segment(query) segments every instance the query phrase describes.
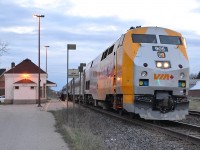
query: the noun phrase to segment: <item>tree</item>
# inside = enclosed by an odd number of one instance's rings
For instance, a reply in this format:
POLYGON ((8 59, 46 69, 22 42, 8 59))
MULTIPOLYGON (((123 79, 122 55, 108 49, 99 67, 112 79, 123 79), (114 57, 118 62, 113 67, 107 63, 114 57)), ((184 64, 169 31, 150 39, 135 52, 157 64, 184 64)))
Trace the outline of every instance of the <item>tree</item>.
POLYGON ((191 79, 196 79, 197 75, 198 74, 191 73, 189 77, 191 79))
POLYGON ((196 79, 200 79, 200 72, 199 72, 196 78, 196 79))
POLYGON ((6 53, 8 49, 7 48, 8 44, 4 42, 0 41, 0 56, 1 56, 5 53, 6 53))
POLYGON ((195 73, 190 74, 190 79, 200 79, 200 71, 197 75, 197 73, 193 74, 195 73))

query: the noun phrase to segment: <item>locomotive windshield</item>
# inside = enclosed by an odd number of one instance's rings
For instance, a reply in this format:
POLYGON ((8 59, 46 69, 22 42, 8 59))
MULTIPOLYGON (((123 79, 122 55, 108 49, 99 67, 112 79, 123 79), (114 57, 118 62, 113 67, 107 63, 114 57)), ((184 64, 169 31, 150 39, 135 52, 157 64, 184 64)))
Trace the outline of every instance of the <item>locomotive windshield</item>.
POLYGON ((132 39, 133 43, 157 43, 156 35, 148 34, 132 34, 132 39))
POLYGON ((167 44, 178 45, 182 45, 181 38, 178 36, 173 36, 159 35, 160 40, 161 44, 167 44))

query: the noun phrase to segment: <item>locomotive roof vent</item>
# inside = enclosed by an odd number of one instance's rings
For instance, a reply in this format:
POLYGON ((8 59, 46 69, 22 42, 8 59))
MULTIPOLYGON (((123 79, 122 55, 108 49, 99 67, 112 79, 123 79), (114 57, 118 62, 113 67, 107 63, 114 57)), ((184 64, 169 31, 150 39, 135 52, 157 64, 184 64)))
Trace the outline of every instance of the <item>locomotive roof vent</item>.
POLYGON ((135 29, 135 27, 130 27, 129 31, 130 30, 135 29))
POLYGON ((129 31, 130 30, 132 30, 137 28, 141 28, 141 26, 132 27, 134 26, 130 27, 129 31))
POLYGON ((136 28, 141 28, 141 26, 136 26, 136 28))

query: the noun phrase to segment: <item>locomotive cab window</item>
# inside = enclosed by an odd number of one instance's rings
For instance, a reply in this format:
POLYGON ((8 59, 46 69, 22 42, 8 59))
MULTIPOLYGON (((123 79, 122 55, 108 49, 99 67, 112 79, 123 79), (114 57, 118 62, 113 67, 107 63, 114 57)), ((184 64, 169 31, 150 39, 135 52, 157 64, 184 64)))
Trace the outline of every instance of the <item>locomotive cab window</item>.
POLYGON ((181 38, 182 37, 176 36, 171 36, 163 35, 159 35, 160 40, 161 44, 167 44, 178 45, 182 45, 181 38))
POLYGON ((156 35, 148 34, 132 34, 132 39, 133 43, 157 43, 156 35))

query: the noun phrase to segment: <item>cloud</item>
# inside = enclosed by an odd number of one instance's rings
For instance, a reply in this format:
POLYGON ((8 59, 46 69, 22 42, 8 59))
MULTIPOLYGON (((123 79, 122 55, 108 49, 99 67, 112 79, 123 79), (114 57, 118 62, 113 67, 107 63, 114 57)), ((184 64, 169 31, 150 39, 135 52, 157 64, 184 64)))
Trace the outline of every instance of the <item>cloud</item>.
POLYGON ((8 0, 4 1, 0 1, 1 8, 0 11, 0 18, 1 22, 0 27, 0 40, 7 42, 9 46, 10 51, 0 59, 1 66, 10 66, 10 63, 14 61, 17 64, 27 58, 31 59, 36 65, 38 62, 38 20, 32 17, 34 13, 46 15, 41 20, 41 65, 42 69, 45 69, 45 52, 44 45, 49 45, 48 52, 48 65, 49 79, 58 84, 57 90, 66 83, 66 48, 67 44, 73 43, 77 44, 77 51, 70 51, 70 68, 76 68, 82 62, 87 63, 91 61, 95 58, 114 42, 125 32, 132 26, 136 26, 140 25, 145 26, 159 26, 169 28, 177 31, 183 34, 187 41, 188 47, 188 54, 190 61, 191 70, 192 72, 200 69, 198 62, 199 51, 198 51, 200 35, 200 21, 197 20, 200 16, 199 12, 200 4, 199 0, 175 0, 171 1, 163 0, 108 0, 56 0, 8 0))
POLYGON ((63 3, 63 0, 41 0, 43 1, 39 0, 34 0, 30 1, 24 0, 18 0, 14 2, 22 7, 28 7, 26 8, 33 7, 34 7, 43 9, 47 7, 49 9, 57 8, 57 7, 63 3))
POLYGON ((85 1, 79 0, 71 0, 72 5, 66 13, 68 15, 76 16, 80 16, 86 18, 90 17, 91 18, 110 17, 114 17, 118 18, 123 21, 130 20, 141 20, 141 22, 144 22, 144 25, 151 26, 160 26, 164 27, 166 26, 173 29, 186 30, 192 30, 199 34, 200 34, 200 22, 196 22, 197 18, 200 18, 200 13, 193 11, 200 7, 200 2, 196 0, 189 0, 191 1, 183 0, 173 0, 173 2, 168 0, 155 0, 151 1, 147 0, 108 0, 110 1, 104 0, 83 0, 85 1), (194 21, 196 23, 190 23, 194 21))
POLYGON ((35 34, 36 33, 35 30, 36 32, 35 27, 21 26, 13 26, 15 27, 10 27, 0 28, 0 32, 11 32, 19 34, 35 34))
MULTIPOLYGON (((143 17, 146 19, 148 19, 144 16, 148 16, 151 15, 151 19, 155 18, 157 18, 153 16, 163 16, 164 14, 164 18, 167 14, 182 15, 176 11, 181 10, 183 10, 180 12, 187 12, 194 9, 198 7, 199 3, 197 1, 193 0, 189 1, 185 0, 174 0, 173 2, 165 0, 155 0, 151 1, 147 0, 112 0, 106 1, 108 0, 83 0, 85 1, 79 0, 71 0, 72 6, 67 12, 68 14, 76 16, 89 17, 95 17, 93 18, 99 17, 116 16, 123 20, 136 19, 143 17)), ((173 17, 172 15, 169 17, 173 17)))
POLYGON ((116 31, 118 30, 116 26, 112 25, 100 25, 96 24, 92 23, 94 24, 78 24, 80 25, 75 24, 74 27, 68 27, 57 29, 59 31, 69 33, 76 35, 96 35, 101 34, 107 32, 107 33, 110 32, 116 31))

